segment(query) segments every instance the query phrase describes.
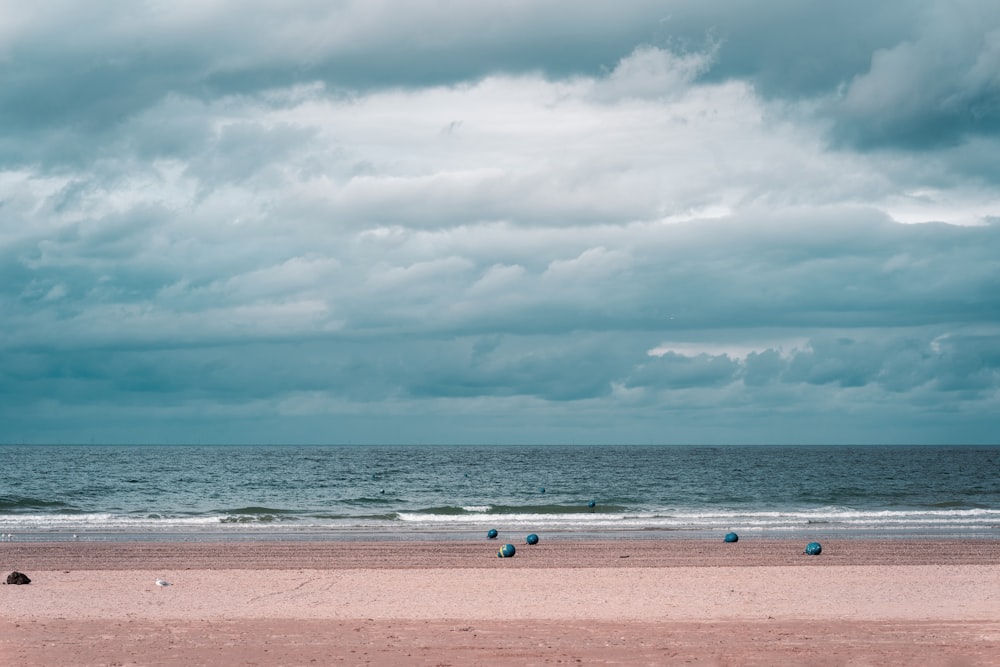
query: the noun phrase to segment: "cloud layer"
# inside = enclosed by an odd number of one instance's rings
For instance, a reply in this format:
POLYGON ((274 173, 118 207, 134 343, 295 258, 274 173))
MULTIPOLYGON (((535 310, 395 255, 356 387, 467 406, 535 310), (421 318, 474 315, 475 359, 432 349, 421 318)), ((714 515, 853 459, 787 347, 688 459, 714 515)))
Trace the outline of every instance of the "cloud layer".
POLYGON ((738 3, 504 3, 498 6, 362 2, 61 3, 57 12, 0 4, 0 313, 0 442, 993 442, 1000 422, 1000 172, 993 157, 1000 143, 1000 12, 987 2, 897 2, 811 7, 781 0, 747 8, 738 3))

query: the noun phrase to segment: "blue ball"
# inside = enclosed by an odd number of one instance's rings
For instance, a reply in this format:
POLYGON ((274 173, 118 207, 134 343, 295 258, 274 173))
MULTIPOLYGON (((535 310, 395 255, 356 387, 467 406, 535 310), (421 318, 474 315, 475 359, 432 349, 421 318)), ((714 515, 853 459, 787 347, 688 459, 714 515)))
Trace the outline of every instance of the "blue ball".
POLYGON ((589 509, 590 508, 594 508, 596 505, 595 501, 594 500, 590 500, 588 504, 589 509))
POLYGON ((505 544, 498 552, 498 558, 509 558, 514 556, 516 552, 514 545, 510 544, 505 544))
POLYGON ((495 529, 490 529, 487 534, 488 539, 495 539, 498 535, 498 531, 495 529))
POLYGON ((816 542, 810 542, 805 548, 805 554, 810 555, 819 555, 822 550, 820 543, 816 542))
POLYGON ((531 545, 537 544, 539 540, 538 536, 533 533, 526 536, 526 544, 531 545))
POLYGON ((734 543, 738 541, 738 535, 733 532, 725 534, 724 541, 728 543, 734 543))
POLYGON ((546 491, 545 487, 540 487, 539 492, 540 493, 544 494, 546 491))

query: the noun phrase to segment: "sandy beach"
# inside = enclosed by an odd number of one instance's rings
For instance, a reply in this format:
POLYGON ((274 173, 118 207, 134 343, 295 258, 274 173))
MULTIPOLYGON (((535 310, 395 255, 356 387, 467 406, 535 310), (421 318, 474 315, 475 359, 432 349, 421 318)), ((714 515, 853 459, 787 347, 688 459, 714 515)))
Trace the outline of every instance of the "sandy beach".
POLYGON ((810 665, 1000 665, 1000 541, 891 540, 825 542, 821 556, 804 556, 802 541, 609 540, 590 542, 544 539, 536 546, 519 545, 514 559, 496 558, 499 542, 471 539, 467 541, 419 542, 73 542, 0 544, 2 575, 19 570, 33 579, 29 586, 0 586, 0 664, 9 665, 611 664, 810 665))

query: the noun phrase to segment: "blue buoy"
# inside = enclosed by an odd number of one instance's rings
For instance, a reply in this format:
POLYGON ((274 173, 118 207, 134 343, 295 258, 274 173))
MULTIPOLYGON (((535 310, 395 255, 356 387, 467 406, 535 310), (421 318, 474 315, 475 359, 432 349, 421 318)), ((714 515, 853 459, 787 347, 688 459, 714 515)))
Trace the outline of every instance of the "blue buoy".
POLYGON ((595 508, 596 504, 594 500, 590 500, 588 504, 588 507, 591 508, 595 508))
POLYGON ((540 487, 539 492, 540 493, 544 494, 546 491, 545 487, 540 487))
POLYGON ((516 552, 514 545, 510 544, 505 544, 498 552, 498 558, 509 558, 514 556, 516 552))
POLYGON ((495 529, 490 529, 487 534, 488 539, 493 539, 497 538, 499 532, 495 529))
POLYGON ((816 542, 810 542, 805 548, 805 554, 810 555, 819 555, 822 550, 820 543, 816 542))
POLYGON ((739 538, 737 534, 733 532, 730 532, 725 535, 724 540, 727 543, 733 543, 737 542, 739 538))
POLYGON ((526 536, 526 544, 531 545, 537 544, 539 540, 538 536, 533 533, 526 536))

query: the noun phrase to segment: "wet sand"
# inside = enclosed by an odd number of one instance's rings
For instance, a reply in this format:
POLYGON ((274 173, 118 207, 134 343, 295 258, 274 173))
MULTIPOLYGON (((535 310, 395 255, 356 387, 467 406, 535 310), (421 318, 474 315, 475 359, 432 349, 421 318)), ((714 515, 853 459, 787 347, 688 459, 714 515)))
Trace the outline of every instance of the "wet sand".
POLYGON ((851 664, 1000 665, 1000 540, 943 541, 915 540, 825 542, 821 556, 805 556, 802 541, 609 540, 593 542, 543 539, 537 546, 519 545, 514 559, 496 558, 501 541, 153 543, 77 542, 0 544, 0 569, 28 573, 30 586, 0 586, 0 664, 9 665, 601 664, 838 665, 851 664), (156 586, 157 577, 172 585, 156 586))

